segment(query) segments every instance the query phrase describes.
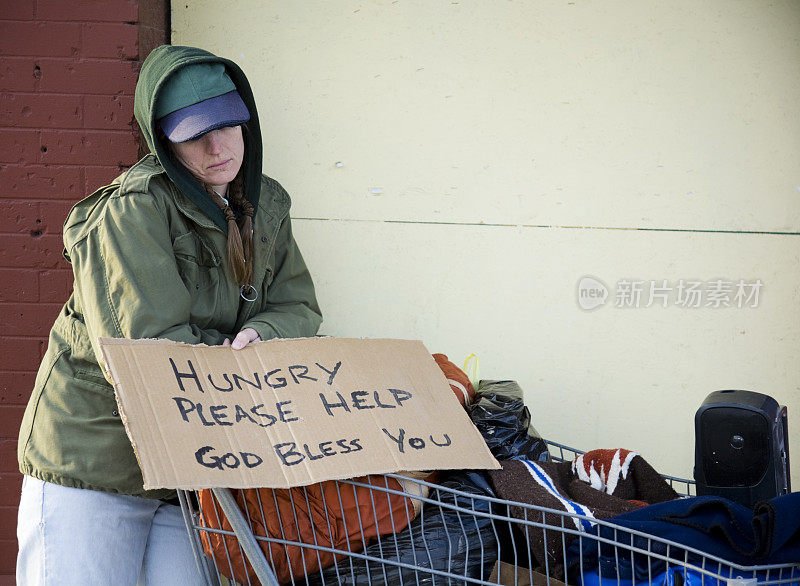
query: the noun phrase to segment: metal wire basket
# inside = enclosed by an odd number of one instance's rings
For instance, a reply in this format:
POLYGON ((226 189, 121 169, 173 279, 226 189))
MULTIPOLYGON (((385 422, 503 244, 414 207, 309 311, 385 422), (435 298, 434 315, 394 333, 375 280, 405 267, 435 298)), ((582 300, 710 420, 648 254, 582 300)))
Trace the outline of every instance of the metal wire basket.
MULTIPOLYGON (((179 498, 198 566, 209 585, 233 584, 228 575, 243 584, 381 584, 513 584, 603 586, 705 586, 800 585, 800 564, 739 566, 681 544, 617 526, 611 522, 496 498, 474 487, 466 489, 453 482, 432 482, 390 474, 380 477, 333 482, 322 495, 301 487, 280 495, 290 506, 278 506, 276 491, 262 489, 256 502, 247 507, 238 491, 219 489, 204 493, 179 491, 179 498), (535 532, 550 553, 539 561, 532 555, 528 539, 535 532), (216 545, 216 556, 210 557, 203 552, 216 545), (605 531, 586 531, 587 523, 594 528, 606 527, 605 531), (351 503, 356 502, 355 525, 351 503), (263 531, 270 524, 272 533, 263 531)), ((554 442, 547 442, 553 461, 570 461, 583 452, 554 442)), ((681 496, 695 495, 693 481, 663 476, 681 496)))

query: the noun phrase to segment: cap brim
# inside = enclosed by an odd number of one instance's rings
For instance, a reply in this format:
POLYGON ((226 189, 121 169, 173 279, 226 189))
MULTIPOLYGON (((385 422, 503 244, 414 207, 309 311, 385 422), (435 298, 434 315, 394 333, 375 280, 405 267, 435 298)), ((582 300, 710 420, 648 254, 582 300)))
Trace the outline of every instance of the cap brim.
POLYGON ((205 100, 170 113, 159 120, 159 124, 168 139, 172 142, 178 143, 188 141, 199 137, 215 129, 242 124, 248 121, 250 117, 249 111, 236 90, 215 97, 205 100))

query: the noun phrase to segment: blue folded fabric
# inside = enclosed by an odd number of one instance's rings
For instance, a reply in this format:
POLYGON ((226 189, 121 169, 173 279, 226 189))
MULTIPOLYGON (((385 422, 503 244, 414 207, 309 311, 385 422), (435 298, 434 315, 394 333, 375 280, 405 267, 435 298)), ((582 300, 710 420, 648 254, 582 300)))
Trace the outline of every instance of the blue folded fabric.
POLYGON ((687 568, 679 566, 671 566, 666 571, 643 580, 635 580, 627 579, 616 581, 609 581, 608 577, 601 578, 600 573, 593 571, 585 571, 576 582, 584 586, 727 586, 730 579, 754 579, 758 582, 773 582, 778 581, 785 586, 800 586, 800 566, 780 571, 773 570, 768 572, 764 570, 743 572, 735 571, 730 568, 714 572, 719 576, 712 576, 687 568))
MULTIPOLYGON (((694 497, 658 503, 607 520, 620 528, 635 530, 680 544, 687 549, 668 547, 664 544, 611 527, 598 525, 589 532, 624 546, 631 546, 678 560, 698 564, 703 557, 688 548, 723 559, 733 564, 744 566, 775 564, 800 564, 800 491, 757 504, 752 510, 727 499, 711 496, 694 497)), ((602 577, 644 580, 665 570, 666 564, 647 554, 631 554, 627 549, 610 544, 600 544, 589 537, 574 541, 568 553, 568 565, 574 569, 581 560, 583 569, 597 569, 602 577), (620 564, 620 557, 630 563, 620 564)))

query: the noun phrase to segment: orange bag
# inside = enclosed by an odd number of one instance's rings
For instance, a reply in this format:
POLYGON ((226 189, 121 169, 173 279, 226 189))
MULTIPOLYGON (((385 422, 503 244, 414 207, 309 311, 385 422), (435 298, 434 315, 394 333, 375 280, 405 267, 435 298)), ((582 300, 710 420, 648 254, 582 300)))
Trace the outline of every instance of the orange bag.
MULTIPOLYGON (((346 482, 327 481, 304 487, 285 489, 248 489, 231 491, 254 535, 295 541, 359 553, 371 539, 404 529, 416 515, 415 508, 420 503, 410 498, 367 487, 355 486, 346 482)), ((303 547, 259 540, 259 544, 280 583, 287 583, 332 565, 345 556, 303 547)), ((205 553, 214 558, 221 572, 229 578, 241 583, 257 582, 254 572, 242 552, 235 537, 202 530, 201 537, 205 553)), ((201 524, 207 528, 233 531, 210 490, 203 490, 198 494, 202 513, 201 524)), ((400 491, 405 489, 396 479, 377 475, 354 478, 357 482, 400 491)), ((408 489, 420 495, 418 484, 408 489)))
POLYGON ((471 404, 475 396, 475 391, 469 377, 458 367, 450 361, 446 355, 442 354, 433 354, 432 356, 446 377, 451 388, 458 398, 463 407, 471 404))

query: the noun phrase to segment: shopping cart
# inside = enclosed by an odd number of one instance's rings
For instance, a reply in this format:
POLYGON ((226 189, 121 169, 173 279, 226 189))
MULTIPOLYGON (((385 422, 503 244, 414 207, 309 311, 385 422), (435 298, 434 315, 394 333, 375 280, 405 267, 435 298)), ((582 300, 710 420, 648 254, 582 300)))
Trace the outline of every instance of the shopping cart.
MULTIPOLYGON (((420 584, 483 584, 613 586, 724 586, 785 585, 800 586, 800 563, 742 567, 674 542, 619 527, 611 522, 496 498, 481 490, 479 474, 463 472, 437 484, 390 474, 386 478, 404 482, 399 491, 396 483, 350 480, 337 482, 333 498, 329 492, 327 507, 341 505, 342 495, 367 490, 371 506, 390 501, 389 515, 408 517, 388 519, 392 527, 403 525, 402 531, 386 533, 370 540, 364 533, 364 527, 378 527, 385 519, 370 518, 377 505, 359 509, 357 527, 345 527, 349 536, 343 543, 333 544, 329 536, 337 531, 328 519, 328 527, 302 539, 282 527, 297 527, 314 508, 305 489, 295 492, 291 518, 279 519, 281 536, 255 536, 252 527, 267 526, 262 507, 241 509, 230 489, 213 489, 213 495, 179 490, 179 498, 199 569, 210 586, 232 584, 225 576, 233 576, 242 584, 367 584, 371 585, 420 584), (528 537, 538 535, 547 552, 542 564, 532 555, 528 537), (204 555, 203 545, 209 548, 216 543, 216 556, 204 555), (226 517, 230 525, 228 530, 213 522, 226 517), (587 523, 606 530, 586 531, 587 523), (283 576, 280 583, 276 578, 276 571, 283 576)), ((557 443, 547 442, 553 461, 570 461, 583 452, 557 443)), ((693 481, 663 476, 681 496, 695 495, 693 481)), ((316 527, 310 518, 305 526, 316 527)))

